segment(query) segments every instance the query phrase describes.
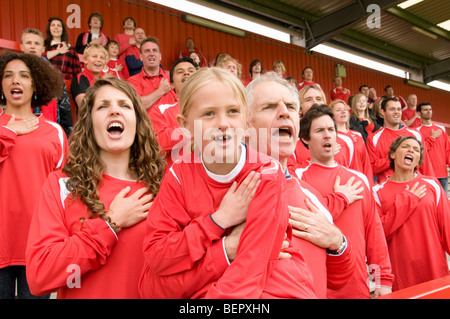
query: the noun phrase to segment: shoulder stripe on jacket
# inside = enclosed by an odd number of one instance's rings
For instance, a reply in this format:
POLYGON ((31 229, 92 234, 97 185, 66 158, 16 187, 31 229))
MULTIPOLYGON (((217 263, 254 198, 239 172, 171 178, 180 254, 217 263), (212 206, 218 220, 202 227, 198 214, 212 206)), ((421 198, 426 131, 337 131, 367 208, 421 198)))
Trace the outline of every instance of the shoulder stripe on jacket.
POLYGON ((64 157, 64 134, 65 134, 62 128, 59 124, 49 121, 45 121, 56 128, 58 132, 58 138, 60 142, 61 148, 61 155, 59 160, 56 166, 56 168, 60 168, 62 166, 64 157))

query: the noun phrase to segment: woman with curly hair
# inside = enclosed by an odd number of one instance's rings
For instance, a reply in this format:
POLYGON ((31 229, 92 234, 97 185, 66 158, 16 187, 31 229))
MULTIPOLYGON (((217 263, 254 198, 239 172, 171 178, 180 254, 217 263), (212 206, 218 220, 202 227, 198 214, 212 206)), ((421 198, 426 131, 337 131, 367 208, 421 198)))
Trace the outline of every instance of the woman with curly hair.
POLYGON ((4 110, 0 112, 0 265, 0 299, 7 298, 15 298, 16 281, 19 298, 32 298, 25 277, 25 251, 28 232, 33 212, 38 200, 40 191, 47 177, 53 171, 62 167, 67 148, 66 136, 60 125, 46 120, 44 116, 33 115, 33 110, 48 104, 53 98, 58 97, 62 94, 63 82, 59 72, 43 59, 34 55, 8 53, 0 56, 0 76, 1 80, 0 95, 0 105, 5 105, 4 110))
POLYGON ((80 118, 74 128, 67 162, 62 171, 51 174, 43 188, 30 231, 27 249, 27 275, 31 291, 39 295, 57 290, 57 298, 139 298, 138 279, 143 266, 143 242, 145 231, 145 220, 153 199, 158 193, 164 165, 157 142, 148 117, 138 96, 128 83, 115 78, 98 80, 93 87, 89 88, 80 109, 80 118))

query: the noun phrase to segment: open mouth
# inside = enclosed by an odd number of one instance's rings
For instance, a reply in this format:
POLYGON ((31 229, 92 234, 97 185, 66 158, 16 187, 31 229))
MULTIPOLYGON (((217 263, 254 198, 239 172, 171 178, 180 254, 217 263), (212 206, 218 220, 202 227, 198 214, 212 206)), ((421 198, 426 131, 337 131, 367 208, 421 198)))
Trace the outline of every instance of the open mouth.
POLYGON ((214 141, 221 143, 225 143, 229 142, 232 138, 231 135, 221 135, 214 137, 214 141))
POLYGON ((11 89, 11 94, 13 98, 18 98, 22 96, 23 95, 23 91, 20 89, 13 89, 12 91, 11 89))
POLYGON ((280 139, 291 139, 292 135, 292 128, 290 127, 281 127, 277 129, 276 128, 273 134, 273 135, 278 137, 280 139))
POLYGON ((331 151, 333 146, 331 142, 327 142, 323 144, 323 146, 324 150, 329 151, 331 151))
POLYGON ((410 164, 413 162, 413 157, 410 155, 406 155, 404 159, 405 163, 410 164))
POLYGON ((117 137, 121 135, 123 133, 124 129, 122 124, 118 122, 112 122, 108 127, 107 132, 112 136, 117 137))

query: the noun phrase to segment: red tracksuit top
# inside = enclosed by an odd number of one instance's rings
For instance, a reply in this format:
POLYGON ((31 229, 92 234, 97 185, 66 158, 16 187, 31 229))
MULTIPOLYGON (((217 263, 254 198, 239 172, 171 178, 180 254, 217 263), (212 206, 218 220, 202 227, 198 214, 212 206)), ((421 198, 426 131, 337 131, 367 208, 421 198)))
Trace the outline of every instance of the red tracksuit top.
MULTIPOLYGON (((347 237, 347 248, 339 255, 330 255, 326 253, 326 249, 317 246, 305 240, 293 236, 292 241, 293 246, 301 251, 313 275, 314 287, 318 297, 325 300, 327 292, 327 287, 334 290, 342 288, 349 281, 352 276, 355 263, 352 252, 350 240, 347 237)), ((307 198, 328 217, 329 221, 333 223, 333 219, 327 208, 324 200, 319 192, 305 182, 286 172, 287 184, 286 195, 288 199, 288 205, 308 210, 305 201, 307 198)))
POLYGON ((44 116, 39 115, 39 128, 27 134, 19 135, 5 126, 12 117, 6 114, 0 114, 0 240, 0 268, 13 265, 25 265, 25 248, 32 216, 36 206, 42 186, 50 173, 59 168, 64 164, 68 146, 65 133, 59 124, 46 120, 44 116))
POLYGON ((393 278, 385 237, 375 201, 367 179, 362 173, 346 168, 338 164, 331 166, 326 166, 315 163, 311 163, 308 167, 296 170, 297 175, 313 187, 325 197, 333 193, 334 181, 337 175, 341 177, 341 183, 346 183, 351 177, 355 177, 355 182, 361 181, 364 188, 362 194, 364 198, 356 201, 351 204, 340 213, 336 210, 330 209, 336 226, 350 239, 355 260, 355 268, 352 277, 346 286, 336 291, 328 290, 327 298, 370 298, 370 293, 368 283, 368 273, 366 263, 367 256, 367 263, 376 273, 377 284, 392 287, 393 278))
POLYGON ((286 178, 279 163, 266 155, 262 155, 242 144, 242 150, 240 162, 230 174, 223 176, 212 175, 206 171, 198 153, 193 153, 183 161, 176 161, 165 175, 159 193, 147 217, 147 231, 144 243, 145 264, 139 284, 140 294, 145 298, 314 298, 317 297, 312 284, 311 273, 301 254, 291 247, 286 250, 292 255, 291 259, 277 260, 285 233, 291 240, 292 230, 288 223, 289 215, 285 194, 286 178), (241 182, 252 171, 259 171, 261 175, 261 182, 249 207, 245 227, 241 235, 236 257, 230 265, 224 250, 223 238, 227 232, 214 223, 210 215, 216 211, 233 181, 241 182))
MULTIPOLYGON (((157 140, 166 159, 166 170, 183 154, 180 150, 183 144, 183 140, 184 136, 175 118, 180 112, 177 95, 172 88, 169 92, 164 95, 150 107, 147 111, 149 117, 154 131, 157 136, 157 140), (172 149, 176 155, 172 156, 172 149)), ((139 96, 145 96, 155 91, 159 86, 161 80, 165 79, 169 80, 169 76, 161 69, 159 75, 155 76, 148 76, 144 70, 128 79, 128 82, 132 85, 139 96)))
POLYGON ((406 182, 396 182, 388 180, 383 183, 373 187, 374 196, 380 208, 380 215, 386 237, 395 278, 393 290, 402 289, 414 285, 449 275, 449 270, 445 252, 450 253, 450 206, 447 196, 436 178, 427 176, 417 173, 413 180, 406 182), (407 185, 411 189, 416 182, 420 185, 426 185, 427 190, 425 195, 422 199, 405 189, 407 185))
POLYGON ((354 155, 353 159, 352 164, 349 168, 356 170, 365 174, 368 180, 370 185, 373 185, 373 172, 369 155, 367 149, 366 145, 362 136, 359 132, 352 130, 348 130, 347 132, 343 132, 339 131, 339 135, 342 136, 344 135, 348 137, 352 140, 354 147, 354 155))
POLYGON ((443 178, 448 177, 447 165, 450 165, 450 141, 447 134, 445 127, 432 123, 434 124, 428 125, 422 124, 417 130, 422 134, 424 147, 427 149, 430 160, 434 170, 435 176, 438 178, 443 178), (441 130, 442 134, 436 138, 431 137, 431 130, 441 130))
MULTIPOLYGON (((78 198, 74 201, 72 196, 66 187, 67 175, 59 171, 51 174, 43 188, 30 231, 27 247, 27 276, 30 289, 33 294, 45 294, 57 290, 57 299, 110 299, 122 299, 139 298, 138 281, 143 264, 142 244, 145 232, 145 221, 120 231, 117 235, 105 220, 98 217, 86 219, 81 223, 80 218, 89 218, 89 213, 85 204, 78 198), (79 277, 79 287, 74 286, 79 277)), ((127 186, 132 187, 128 196, 144 186, 141 182, 122 180, 103 174, 103 182, 98 189, 99 197, 107 210, 116 195, 127 186)))

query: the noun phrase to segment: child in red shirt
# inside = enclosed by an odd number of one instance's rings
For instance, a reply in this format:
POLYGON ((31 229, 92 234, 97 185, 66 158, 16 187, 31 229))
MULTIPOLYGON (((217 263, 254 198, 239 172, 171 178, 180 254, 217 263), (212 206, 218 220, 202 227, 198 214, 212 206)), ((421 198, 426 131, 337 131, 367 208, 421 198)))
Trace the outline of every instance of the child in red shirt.
POLYGON ((241 142, 246 127, 247 111, 243 86, 240 80, 225 70, 217 68, 204 68, 191 75, 186 81, 180 96, 180 114, 178 118, 180 126, 188 130, 197 150, 174 163, 165 176, 159 194, 150 211, 152 217, 147 220, 147 233, 144 243, 145 264, 139 286, 141 295, 147 298, 315 298, 316 294, 313 288, 311 274, 302 255, 291 246, 285 249, 292 257, 288 259, 278 259, 284 238, 291 239, 292 229, 288 224, 289 214, 285 195, 286 179, 280 163, 253 150, 241 142), (237 249, 231 253, 226 239, 235 226, 241 227, 245 224, 237 249))

